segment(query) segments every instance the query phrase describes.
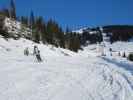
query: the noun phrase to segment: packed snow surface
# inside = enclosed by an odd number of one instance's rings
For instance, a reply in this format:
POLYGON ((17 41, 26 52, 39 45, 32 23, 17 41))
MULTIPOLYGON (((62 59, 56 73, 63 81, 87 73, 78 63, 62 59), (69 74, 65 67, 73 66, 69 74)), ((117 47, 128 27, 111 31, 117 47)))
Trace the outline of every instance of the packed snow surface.
MULTIPOLYGON (((97 50, 97 45, 91 45, 87 47, 82 51, 75 53, 68 50, 53 47, 50 45, 35 44, 30 41, 23 39, 18 40, 14 40, 10 39, 7 41, 0 37, 0 100, 133 100, 133 63, 124 58, 116 56, 116 54, 112 56, 107 55, 106 57, 101 57, 99 52, 97 50), (33 51, 33 45, 37 45, 40 50, 43 61, 42 63, 37 62, 36 57, 32 55, 33 51), (30 56, 24 56, 23 52, 26 47, 28 47, 30 52, 30 56)), ((131 46, 130 43, 118 43, 109 46, 116 51, 120 51, 128 50, 129 47, 133 52, 133 42, 131 46)))

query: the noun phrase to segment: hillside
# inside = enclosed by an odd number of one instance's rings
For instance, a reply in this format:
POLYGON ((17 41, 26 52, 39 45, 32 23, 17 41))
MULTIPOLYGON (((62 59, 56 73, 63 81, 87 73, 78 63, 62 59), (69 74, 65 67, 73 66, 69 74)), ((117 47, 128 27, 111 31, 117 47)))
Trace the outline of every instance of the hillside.
MULTIPOLYGON (((53 47, 50 45, 36 44, 28 40, 21 38, 20 40, 16 40, 10 39, 7 41, 0 37, 0 87, 0 98, 3 100, 61 100, 108 100, 133 100, 133 63, 128 61, 124 58, 118 57, 114 52, 112 56, 100 57, 100 52, 98 52, 95 45, 91 45, 84 48, 84 50, 77 53, 72 52, 68 50, 53 47), (34 45, 36 45, 39 47, 43 61, 42 63, 37 63, 35 56, 32 55, 34 45), (23 53, 25 47, 29 47, 31 55, 25 57, 23 53)), ((129 51, 133 49, 132 47, 133 43, 127 43, 117 43, 110 46, 116 51, 125 50, 129 51), (127 47, 131 49, 129 50, 122 47, 127 47)))
POLYGON ((104 33, 110 38, 109 40, 111 43, 119 41, 129 41, 132 37, 133 39, 133 26, 131 25, 105 25, 107 26, 93 27, 91 28, 87 27, 89 28, 85 27, 87 28, 82 28, 78 30, 73 31, 73 32, 78 34, 82 37, 81 38, 80 40, 82 45, 84 45, 88 40, 91 44, 94 43, 101 42, 102 40, 102 35, 100 34, 104 33))

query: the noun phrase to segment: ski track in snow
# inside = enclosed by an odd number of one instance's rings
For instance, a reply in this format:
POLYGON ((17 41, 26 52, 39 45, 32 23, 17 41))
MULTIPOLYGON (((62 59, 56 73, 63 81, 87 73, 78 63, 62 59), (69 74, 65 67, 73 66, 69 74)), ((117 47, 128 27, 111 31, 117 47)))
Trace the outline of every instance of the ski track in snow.
MULTIPOLYGON (((121 64, 117 64, 113 61, 111 62, 100 57, 97 57, 95 53, 91 54, 90 53, 88 57, 84 51, 84 55, 80 54, 76 54, 69 51, 68 50, 58 49, 51 50, 50 48, 46 46, 38 45, 40 49, 42 58, 46 60, 41 63, 38 63, 35 58, 35 57, 31 55, 27 57, 23 55, 23 51, 24 47, 29 46, 32 44, 25 40, 25 44, 21 41, 16 44, 15 40, 10 46, 10 43, 5 43, 8 45, 9 51, 5 50, 6 45, 1 45, 0 52, 1 52, 0 57, 0 99, 3 100, 133 100, 133 79, 132 68, 126 70, 121 64)), ((32 50, 32 48, 29 49, 32 50)))

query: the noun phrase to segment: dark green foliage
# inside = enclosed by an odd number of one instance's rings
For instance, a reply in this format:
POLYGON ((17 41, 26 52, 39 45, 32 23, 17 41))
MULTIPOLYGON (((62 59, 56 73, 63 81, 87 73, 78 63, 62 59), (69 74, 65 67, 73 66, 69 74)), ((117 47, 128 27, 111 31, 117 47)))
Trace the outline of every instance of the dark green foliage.
POLYGON ((39 43, 40 43, 40 34, 36 32, 35 31, 34 36, 35 38, 33 40, 34 42, 39 43))
POLYGON ((49 20, 47 24, 47 42, 51 44, 53 43, 53 26, 52 22, 53 24, 52 20, 49 20))
POLYGON ((42 26, 41 39, 41 40, 44 44, 47 43, 47 37, 46 39, 47 34, 45 21, 42 25, 42 26))
POLYGON ((21 16, 21 20, 20 18, 22 24, 28 26, 28 17, 26 16, 21 16))
POLYGON ((32 40, 35 42, 40 43, 41 40, 43 44, 47 43, 52 44, 58 47, 59 46, 64 48, 65 46, 65 40, 64 40, 65 38, 64 33, 61 28, 62 27, 59 27, 58 23, 51 19, 46 23, 45 22, 42 16, 36 17, 34 15, 32 10, 31 15, 29 21, 26 20, 28 20, 27 17, 22 17, 21 20, 22 18, 22 22, 23 24, 27 24, 27 22, 29 22, 29 26, 32 31, 32 40))
POLYGON ((94 28, 92 29, 87 29, 82 32, 84 33, 80 35, 80 38, 81 44, 85 46, 88 45, 87 42, 88 40, 90 44, 97 43, 98 42, 102 42, 102 36, 101 32, 99 28, 94 28), (91 32, 89 31, 94 32, 93 34, 89 33, 91 32))
POLYGON ((1 14, 0 17, 0 30, 2 30, 4 26, 4 19, 5 19, 1 14))
POLYGON ((81 45, 80 40, 80 35, 76 33, 70 32, 71 33, 66 33, 65 38, 66 43, 65 41, 65 47, 71 50, 76 52, 80 49, 81 45))
POLYGON ((58 35, 59 42, 59 46, 63 48, 65 48, 65 37, 64 33, 60 27, 58 35))
POLYGON ((32 37, 35 42, 40 43, 41 39, 41 35, 43 31, 43 18, 42 17, 38 17, 34 20, 36 21, 31 23, 33 23, 32 27, 33 25, 32 30, 35 30, 33 31, 32 32, 33 36, 32 34, 33 37, 32 37))
POLYGON ((81 44, 85 46, 86 45, 86 41, 89 40, 90 40, 90 34, 87 32, 85 30, 81 36, 81 44))
POLYGON ((56 43, 54 42, 58 42, 58 41, 59 27, 57 23, 51 19, 50 19, 47 24, 47 28, 48 38, 48 42, 52 44, 56 43))
POLYGON ((75 36, 73 40, 73 46, 72 50, 76 52, 78 51, 79 48, 80 50, 80 41, 78 36, 75 36))
POLYGON ((133 61, 133 53, 130 53, 128 57, 129 60, 132 61, 133 61))
POLYGON ((64 33, 61 28, 58 24, 58 23, 51 19, 47 22, 47 27, 46 28, 47 32, 46 37, 47 42, 54 45, 62 47, 66 47, 64 46, 65 44, 65 39, 64 41, 65 37, 64 39, 64 33))
POLYGON ((111 35, 107 34, 111 37, 110 39, 111 43, 117 41, 127 41, 131 38, 133 37, 133 26, 131 25, 112 25, 108 26, 104 26, 103 28, 105 33, 112 33, 111 35))

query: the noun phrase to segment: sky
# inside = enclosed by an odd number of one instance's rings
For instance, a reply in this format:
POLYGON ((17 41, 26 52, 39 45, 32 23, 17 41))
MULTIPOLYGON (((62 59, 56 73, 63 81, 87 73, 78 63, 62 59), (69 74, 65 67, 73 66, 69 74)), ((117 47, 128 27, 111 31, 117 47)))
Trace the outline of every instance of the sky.
MULTIPOLYGON (((38 16, 38 15, 42 15, 46 21, 51 18, 52 18, 58 22, 64 29, 68 26, 71 30, 78 29, 84 27, 91 27, 107 25, 120 24, 129 24, 133 25, 133 0, 16 0, 17 14, 18 16, 25 15, 30 15, 30 11, 33 10, 35 15, 38 16)), ((0 0, 0 7, 5 7, 9 6, 9 4, 10 0, 0 0)))

